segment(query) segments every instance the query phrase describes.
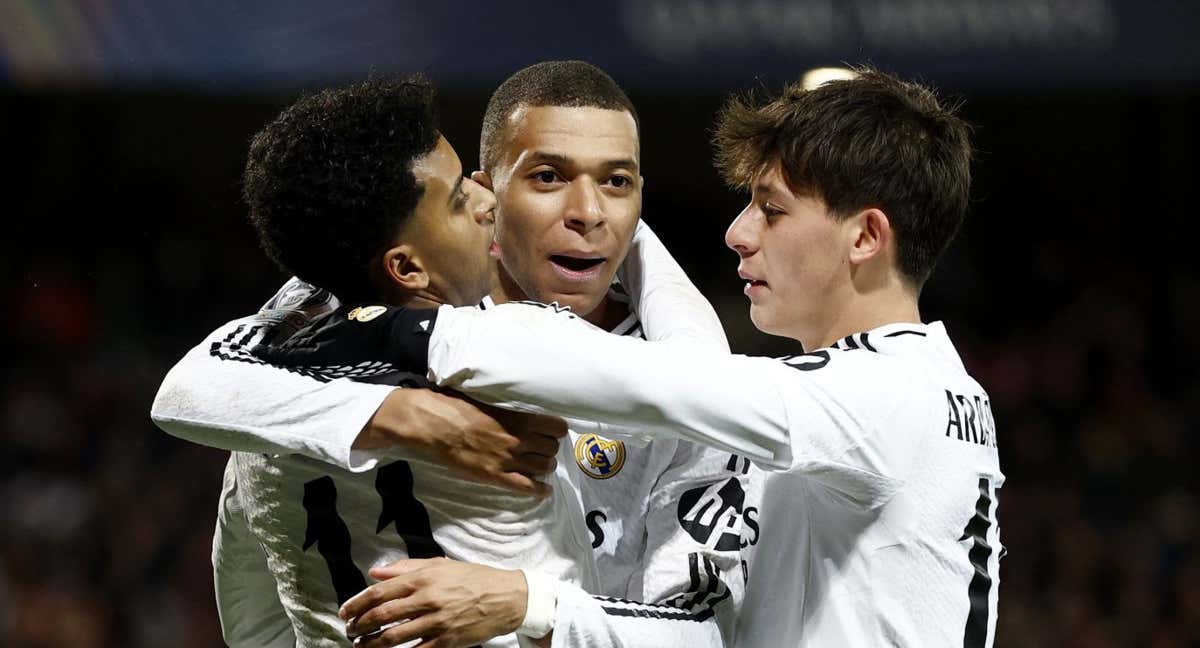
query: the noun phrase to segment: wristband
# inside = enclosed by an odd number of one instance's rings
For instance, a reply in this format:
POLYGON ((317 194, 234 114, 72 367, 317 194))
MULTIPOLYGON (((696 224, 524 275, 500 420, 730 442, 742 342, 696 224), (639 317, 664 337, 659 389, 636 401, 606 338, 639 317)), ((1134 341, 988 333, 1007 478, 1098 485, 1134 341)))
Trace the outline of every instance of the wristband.
POLYGON ((559 580, 541 573, 529 570, 521 570, 527 582, 527 608, 525 616, 521 624, 516 631, 516 634, 538 639, 543 637, 553 630, 556 612, 559 580))

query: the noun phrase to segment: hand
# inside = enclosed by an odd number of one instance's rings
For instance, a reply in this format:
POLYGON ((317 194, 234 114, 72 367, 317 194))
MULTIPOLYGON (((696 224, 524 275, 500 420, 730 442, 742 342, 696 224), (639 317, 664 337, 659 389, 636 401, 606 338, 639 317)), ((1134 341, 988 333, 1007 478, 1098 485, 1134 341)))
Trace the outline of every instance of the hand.
POLYGON ((422 648, 449 648, 473 646, 494 637, 514 632, 524 619, 527 603, 527 586, 523 573, 515 570, 505 570, 440 558, 419 560, 403 560, 369 570, 370 577, 381 580, 348 600, 339 611, 339 616, 347 621, 347 635, 361 648, 390 647, 420 638, 422 648), (381 627, 394 623, 398 624, 378 632, 381 627))
POLYGON ((382 449, 399 446, 431 461, 450 468, 468 479, 542 497, 550 495, 551 488, 534 477, 553 472, 557 464, 556 457, 560 439, 568 432, 565 422, 558 418, 512 412, 474 402, 461 396, 424 389, 397 389, 388 396, 356 440, 353 447, 361 450, 382 449))

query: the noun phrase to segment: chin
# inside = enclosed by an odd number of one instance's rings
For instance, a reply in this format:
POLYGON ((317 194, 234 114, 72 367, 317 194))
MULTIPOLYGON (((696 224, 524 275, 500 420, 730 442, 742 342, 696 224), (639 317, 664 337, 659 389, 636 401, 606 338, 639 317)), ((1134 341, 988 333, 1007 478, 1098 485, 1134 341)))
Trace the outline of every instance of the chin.
POLYGON ((547 303, 557 302, 560 306, 568 306, 573 313, 582 316, 586 315, 596 308, 604 297, 595 297, 585 294, 565 294, 549 292, 539 294, 536 298, 536 301, 547 303))
POLYGON ((761 332, 771 335, 789 337, 783 329, 778 323, 770 310, 764 307, 752 305, 750 309, 750 318, 755 327, 761 332))

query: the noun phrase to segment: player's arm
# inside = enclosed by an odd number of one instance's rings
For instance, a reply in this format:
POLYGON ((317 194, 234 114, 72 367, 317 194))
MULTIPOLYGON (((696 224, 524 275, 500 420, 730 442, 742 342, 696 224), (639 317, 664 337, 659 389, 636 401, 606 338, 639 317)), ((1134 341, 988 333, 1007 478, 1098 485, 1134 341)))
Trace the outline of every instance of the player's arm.
POLYGON ((485 312, 443 307, 439 312, 428 350, 430 376, 435 382, 501 407, 559 415, 624 428, 637 428, 653 434, 685 438, 745 456, 780 470, 792 465, 788 412, 778 392, 777 373, 787 370, 772 360, 680 349, 669 343, 650 342, 604 333, 567 313, 527 304, 503 304, 485 312))
POLYGON ((678 344, 694 344, 707 349, 729 351, 729 345, 723 329, 714 309, 645 221, 639 221, 628 253, 618 273, 619 278, 631 297, 632 305, 640 320, 645 337, 650 340, 667 341, 678 344))
POLYGON ((346 379, 322 381, 307 375, 270 366, 243 352, 238 342, 256 326, 249 318, 229 323, 215 331, 190 351, 167 373, 152 405, 151 417, 160 428, 177 437, 203 445, 229 450, 276 454, 300 454, 355 471, 367 470, 375 466, 379 458, 354 446, 370 445, 376 431, 369 425, 384 399, 407 396, 392 386, 356 383, 346 379))
POLYGON ((249 346, 264 333, 265 323, 248 318, 225 325, 192 350, 166 375, 150 412, 158 427, 179 438, 221 449, 276 454, 300 454, 354 471, 370 470, 383 458, 422 458, 446 465, 473 479, 529 493, 545 493, 546 487, 531 477, 553 470, 557 439, 566 433, 561 421, 516 415, 428 389, 397 389, 390 385, 362 383, 346 379, 322 379, 318 372, 297 372, 268 364, 248 353, 249 346))
POLYGON ((680 437, 746 457, 770 469, 803 471, 858 506, 875 507, 891 496, 903 481, 918 444, 886 431, 900 417, 928 418, 927 401, 911 392, 910 375, 897 366, 898 360, 867 351, 824 350, 784 361, 690 350, 682 352, 671 345, 608 335, 585 326, 567 314, 523 304, 506 304, 485 312, 442 308, 429 345, 429 367, 435 382, 503 407, 595 420, 603 424, 644 429, 659 435, 680 437))
POLYGON ((402 644, 417 639, 448 647, 475 645, 491 638, 516 632, 536 640, 540 646, 606 648, 699 648, 723 645, 719 627, 709 614, 671 607, 589 595, 577 586, 530 571, 507 570, 443 559, 405 560, 371 570, 371 577, 381 580, 346 602, 340 613, 348 621, 347 632, 361 648, 375 648, 402 644))

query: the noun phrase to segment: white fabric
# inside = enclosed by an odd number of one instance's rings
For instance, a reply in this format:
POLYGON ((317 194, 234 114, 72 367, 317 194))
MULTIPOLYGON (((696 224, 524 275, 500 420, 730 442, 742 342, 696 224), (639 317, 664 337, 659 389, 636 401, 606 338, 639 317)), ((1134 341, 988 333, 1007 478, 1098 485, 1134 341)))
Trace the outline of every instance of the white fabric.
MULTIPOLYGON (((257 316, 236 320, 218 329, 174 367, 160 391, 151 416, 170 433, 204 444, 233 450, 227 471, 227 487, 214 540, 214 563, 222 628, 252 644, 277 626, 280 603, 299 646, 350 646, 337 611, 339 604, 369 583, 367 569, 413 555, 409 542, 434 543, 450 558, 510 569, 534 567, 563 581, 596 589, 598 577, 580 505, 567 473, 574 460, 564 447, 558 471, 546 479, 555 489, 550 499, 539 500, 466 480, 437 465, 395 459, 387 453, 350 453, 352 441, 392 388, 341 380, 323 382, 309 375, 263 365, 246 352, 279 320, 279 311, 267 309, 257 316), (263 562, 274 590, 262 600, 263 562)), ((269 303, 305 301, 303 291, 292 280, 269 303)), ((487 647, 518 646, 515 634, 485 642, 487 647)), ((314 300, 323 311, 329 302, 314 300)))
POLYGON ((231 321, 210 334, 203 342, 189 351, 167 374, 152 405, 151 417, 160 428, 175 436, 199 444, 234 451, 304 455, 357 473, 377 467, 378 456, 351 450, 356 437, 394 387, 356 382, 344 378, 325 383, 300 374, 244 359, 228 360, 212 355, 212 348, 236 331, 264 323, 256 316, 231 321))
MULTIPOLYGON (((858 335, 847 345, 781 361, 701 352, 669 342, 657 343, 600 334, 571 315, 529 305, 509 304, 482 313, 460 308, 441 310, 429 352, 431 377, 439 384, 505 407, 576 417, 698 442, 746 456, 775 472, 763 481, 763 532, 738 633, 738 646, 816 646, 847 645, 962 646, 971 605, 968 592, 975 570, 968 554, 976 542, 965 533, 978 504, 995 503, 995 490, 1002 484, 987 394, 966 372, 941 324, 894 324, 858 335), (947 399, 962 396, 959 427, 954 428, 947 399), (984 444, 955 437, 969 426, 968 437, 992 439, 984 444)), ((985 604, 973 618, 987 620, 980 645, 991 645, 995 622, 999 543, 994 511, 986 510, 981 541, 987 545, 985 604)))
MULTIPOLYGON (((736 545, 741 543, 743 510, 751 520, 758 510, 751 477, 755 471, 745 460, 674 439, 641 440, 641 445, 625 444, 626 456, 622 470, 603 480, 590 477, 577 465, 572 450, 581 437, 599 427, 589 421, 586 426, 574 427, 558 463, 571 483, 568 491, 587 512, 589 540, 597 544, 594 553, 600 592, 610 597, 672 604, 683 615, 708 615, 700 621, 605 613, 602 606, 568 606, 558 611, 556 646, 562 637, 577 636, 578 645, 660 646, 664 636, 691 638, 692 648, 722 644, 722 631, 729 638, 743 596, 746 565, 736 545), (658 633, 645 631, 648 620, 666 626, 658 633), (682 511, 678 502, 690 496, 693 506, 682 511), (611 635, 615 644, 600 640, 611 635)), ((380 499, 368 487, 376 468, 386 463, 386 458, 349 452, 355 436, 386 395, 388 388, 345 381, 325 382, 265 365, 219 358, 211 353, 211 344, 228 338, 231 329, 254 322, 240 319, 217 331, 179 363, 165 382, 154 407, 154 420, 174 435, 209 445, 274 455, 236 454, 233 460, 249 490, 259 493, 250 506, 262 510, 260 532, 276 554, 287 554, 275 571, 281 582, 280 595, 297 609, 300 590, 320 585, 319 595, 330 598, 329 572, 314 548, 298 553, 294 536, 304 540, 306 528, 301 523, 304 479, 334 474, 339 515, 352 508, 357 521, 346 520, 349 527, 370 526, 364 537, 373 538, 380 499), (296 422, 286 411, 298 406, 306 409, 305 419, 296 422), (332 472, 312 459, 345 468, 346 472, 332 472), (302 569, 287 568, 287 561, 307 560, 302 569), (281 478, 289 472, 303 477, 281 478)), ((662 338, 724 353, 729 348, 714 313, 688 280, 657 271, 650 283, 637 271, 625 274, 634 299, 663 323, 648 327, 662 338), (672 326, 667 316, 681 312, 693 314, 672 326), (646 292, 657 280, 665 287, 646 292)), ((626 261, 648 269, 670 264, 680 276, 682 271, 648 228, 639 230, 626 261)), ((293 280, 269 303, 306 301, 293 280)), ((640 336, 640 322, 632 316, 613 332, 640 336)), ((361 552, 356 539, 353 561, 363 569, 380 559, 361 552)), ((420 492, 418 498, 435 512, 454 503, 430 504, 420 492)), ((611 609, 629 609, 632 603, 607 601, 611 609)), ((436 468, 412 463, 414 473, 436 468)), ((579 525, 584 521, 578 510, 569 515, 579 525)), ((331 619, 320 632, 336 633, 331 619)), ((222 610, 227 617, 243 614, 243 610, 222 610)), ((395 541, 392 534, 385 532, 379 542, 395 541)))
POLYGON ((531 569, 522 570, 526 581, 527 589, 527 608, 523 619, 515 634, 540 639, 553 630, 559 589, 562 582, 553 577, 531 569))
POLYGON ((643 338, 650 340, 690 344, 709 352, 729 350, 728 341, 714 308, 703 296, 657 236, 644 221, 639 221, 630 249, 618 273, 618 277, 630 296, 632 310, 637 313, 643 328, 643 338))
POLYGON ((240 500, 236 480, 230 463, 225 471, 218 509, 212 556, 215 592, 223 639, 230 648, 291 648, 297 644, 291 623, 276 593, 276 583, 267 565, 265 553, 249 529, 240 500))

